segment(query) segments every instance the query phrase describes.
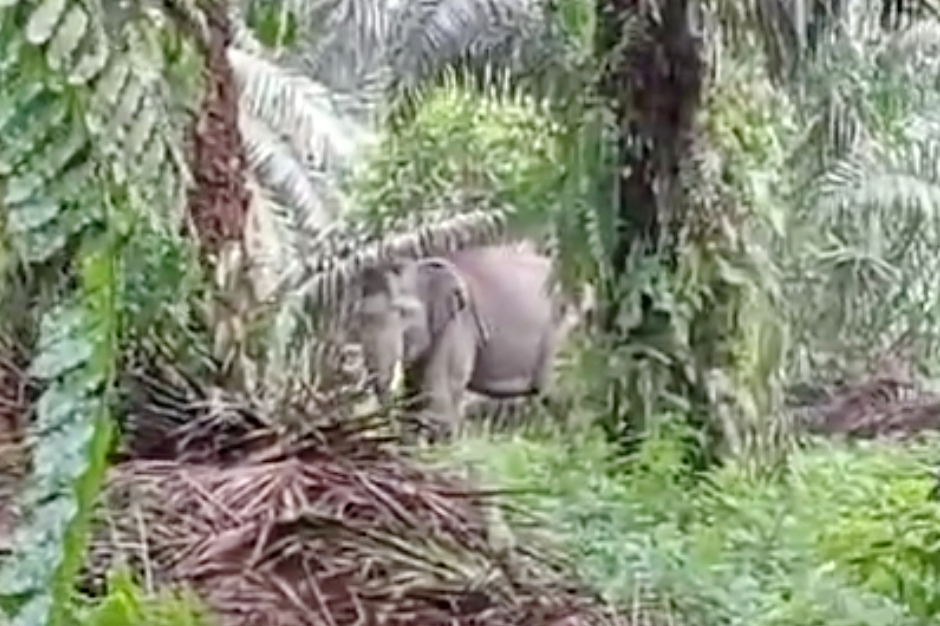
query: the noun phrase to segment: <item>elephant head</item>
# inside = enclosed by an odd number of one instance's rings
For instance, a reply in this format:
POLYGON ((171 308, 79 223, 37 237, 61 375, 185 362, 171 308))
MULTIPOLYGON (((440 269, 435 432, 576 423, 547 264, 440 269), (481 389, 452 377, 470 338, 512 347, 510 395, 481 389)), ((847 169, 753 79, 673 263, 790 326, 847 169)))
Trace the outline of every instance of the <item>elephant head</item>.
POLYGON ((393 262, 364 271, 361 278, 361 296, 356 313, 359 340, 362 346, 365 365, 372 378, 375 391, 382 401, 387 401, 395 368, 399 363, 406 367, 427 361, 435 349, 445 327, 470 305, 470 295, 467 287, 457 270, 448 260, 440 258, 430 258, 425 260, 393 262))

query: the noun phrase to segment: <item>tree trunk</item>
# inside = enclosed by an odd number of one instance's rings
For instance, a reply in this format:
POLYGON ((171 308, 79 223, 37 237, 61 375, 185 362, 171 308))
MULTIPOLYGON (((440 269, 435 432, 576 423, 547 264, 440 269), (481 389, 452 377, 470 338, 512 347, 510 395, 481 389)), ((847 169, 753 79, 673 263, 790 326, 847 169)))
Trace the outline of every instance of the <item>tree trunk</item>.
MULTIPOLYGON (((664 260, 663 271, 674 271, 679 231, 693 214, 679 175, 690 159, 695 130, 695 117, 701 102, 704 66, 700 53, 700 42, 690 29, 689 0, 599 0, 596 53, 605 66, 600 81, 600 93, 613 110, 619 130, 615 182, 617 204, 618 238, 609 263, 617 278, 629 273, 634 250, 647 255, 658 254, 664 260), (629 23, 629 36, 623 32, 629 23)), ((643 294, 641 302, 642 317, 637 327, 627 330, 620 327, 620 308, 633 303, 614 290, 601 323, 616 345, 670 333, 673 329, 671 317, 654 309, 652 299, 643 294)), ((684 355, 672 355, 669 366, 637 363, 638 370, 654 366, 667 380, 668 394, 687 399, 693 408, 705 401, 700 391, 686 373, 690 364, 684 355)), ((630 449, 639 440, 634 436, 644 430, 648 407, 638 410, 629 409, 612 416, 605 425, 611 437, 630 449)), ((711 462, 711 445, 707 442, 703 449, 693 445, 688 451, 692 467, 703 467, 711 462)), ((699 432, 711 431, 707 415, 691 409, 688 423, 699 432)), ((635 398, 617 398, 626 408, 636 404, 635 398)), ((630 384, 622 387, 624 395, 636 392, 630 384)), ((656 398, 653 411, 660 411, 660 402, 656 398)))
POLYGON ((611 259, 615 272, 625 272, 628 254, 638 245, 648 252, 658 251, 675 225, 674 219, 680 219, 684 197, 677 177, 683 160, 687 157, 695 113, 699 108, 703 68, 697 38, 691 33, 688 15, 688 0, 659 0, 659 17, 647 8, 648 0, 601 0, 598 6, 598 34, 596 46, 598 56, 605 61, 605 71, 601 78, 601 93, 612 106, 619 127, 617 173, 619 241, 611 259), (629 19, 639 19, 644 37, 637 41, 624 41, 624 27, 629 19))
POLYGON ((208 27, 208 41, 202 41, 206 67, 205 95, 199 115, 191 131, 190 165, 194 176, 194 187, 189 194, 189 209, 192 222, 205 252, 218 253, 223 243, 242 239, 250 198, 245 179, 246 158, 238 123, 238 90, 227 56, 227 50, 230 40, 230 27, 225 0, 214 0, 204 4, 208 27))

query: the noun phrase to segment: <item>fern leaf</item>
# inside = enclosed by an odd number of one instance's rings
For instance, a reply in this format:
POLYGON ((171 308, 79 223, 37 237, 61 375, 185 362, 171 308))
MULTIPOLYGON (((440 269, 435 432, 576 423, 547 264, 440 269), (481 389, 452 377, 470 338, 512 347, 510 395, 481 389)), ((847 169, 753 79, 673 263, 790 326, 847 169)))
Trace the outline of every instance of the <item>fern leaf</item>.
POLYGON ((97 88, 93 102, 97 105, 91 112, 89 122, 107 138, 101 149, 106 154, 113 156, 111 163, 120 179, 140 180, 140 188, 148 191, 142 201, 161 208, 162 212, 147 215, 152 225, 161 225, 168 231, 174 229, 182 221, 186 184, 189 177, 181 147, 183 142, 181 126, 171 113, 162 94, 168 89, 159 75, 154 73, 159 61, 141 50, 135 42, 142 34, 132 26, 127 29, 128 39, 121 49, 125 53, 113 56, 107 72, 94 84, 97 88))
POLYGON ((0 588, 5 596, 26 596, 30 600, 16 612, 22 624, 68 624, 66 611, 70 604, 73 581, 82 563, 87 523, 104 474, 106 455, 111 435, 111 425, 107 410, 108 398, 98 395, 106 387, 114 361, 114 328, 101 322, 100 313, 115 310, 108 300, 113 294, 105 294, 99 303, 72 302, 70 307, 51 312, 44 317, 40 335, 40 350, 31 367, 32 375, 44 381, 47 387, 39 401, 36 422, 30 436, 34 468, 25 501, 28 517, 18 529, 13 556, 0 572, 0 588), (60 552, 47 553, 49 548, 60 552))

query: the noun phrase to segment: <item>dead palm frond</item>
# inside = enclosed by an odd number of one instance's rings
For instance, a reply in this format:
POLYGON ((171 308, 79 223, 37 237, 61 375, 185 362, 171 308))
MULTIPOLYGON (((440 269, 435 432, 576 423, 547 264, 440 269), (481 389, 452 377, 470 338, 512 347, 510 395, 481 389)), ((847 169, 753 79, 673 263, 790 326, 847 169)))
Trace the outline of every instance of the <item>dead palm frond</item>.
POLYGON ((197 398, 192 389, 178 390, 138 378, 139 398, 131 404, 132 421, 149 429, 135 440, 161 440, 171 447, 136 448, 137 456, 113 467, 105 494, 84 588, 97 591, 102 573, 115 560, 124 561, 150 587, 184 584, 193 588, 225 626, 249 624, 260 615, 270 624, 371 623, 380 618, 387 624, 625 624, 587 591, 565 579, 569 565, 547 545, 527 545, 516 536, 511 544, 494 542, 491 511, 499 494, 472 487, 455 476, 430 470, 401 454, 387 436, 388 426, 380 417, 350 418, 330 410, 293 419, 264 415, 245 401, 197 398), (152 419, 159 408, 164 417, 152 419))

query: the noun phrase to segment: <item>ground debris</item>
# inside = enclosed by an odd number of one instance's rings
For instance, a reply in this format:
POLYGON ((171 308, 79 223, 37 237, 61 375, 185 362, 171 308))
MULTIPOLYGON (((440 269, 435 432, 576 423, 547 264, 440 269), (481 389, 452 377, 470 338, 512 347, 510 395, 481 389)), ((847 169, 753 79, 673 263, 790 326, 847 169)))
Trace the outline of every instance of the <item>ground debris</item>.
POLYGON ((810 432, 829 436, 840 435, 852 438, 872 439, 877 438, 904 438, 940 428, 940 395, 922 389, 910 378, 879 372, 851 383, 844 383, 830 390, 814 390, 812 399, 798 407, 803 422, 810 432))
POLYGON ((470 487, 464 480, 427 468, 400 450, 379 417, 356 420, 316 417, 304 432, 289 432, 247 406, 229 406, 225 411, 214 410, 162 422, 169 431, 150 430, 147 437, 164 437, 174 445, 151 447, 163 458, 128 458, 113 466, 104 495, 82 589, 91 594, 100 593, 106 570, 118 562, 128 565, 147 588, 184 585, 196 591, 225 626, 300 624, 361 625, 604 625, 642 623, 620 617, 594 595, 575 582, 558 554, 515 540, 512 549, 495 547, 488 511, 497 495, 470 487), (171 448, 178 458, 164 458, 171 448))

